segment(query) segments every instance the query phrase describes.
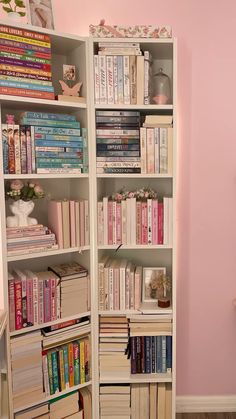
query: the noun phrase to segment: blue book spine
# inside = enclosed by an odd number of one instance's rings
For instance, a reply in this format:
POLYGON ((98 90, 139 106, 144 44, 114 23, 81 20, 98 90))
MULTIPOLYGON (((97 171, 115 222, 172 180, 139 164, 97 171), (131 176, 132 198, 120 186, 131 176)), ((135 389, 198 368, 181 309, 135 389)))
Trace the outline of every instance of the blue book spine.
POLYGON ((82 152, 78 153, 62 152, 44 152, 36 151, 36 158, 50 158, 48 157, 55 158, 61 158, 66 159, 77 158, 77 160, 81 160, 82 163, 83 161, 82 156, 82 152))
POLYGON ((156 372, 155 351, 155 336, 152 336, 151 339, 151 357, 152 371, 150 372, 154 373, 156 372))
POLYGON ((81 163, 71 164, 73 163, 67 164, 69 163, 37 163, 37 168, 56 168, 83 168, 83 164, 81 163))
POLYGON ((156 371, 157 373, 161 373, 162 371, 162 338, 161 336, 157 336, 156 339, 156 371))
POLYGON ((130 338, 131 350, 131 374, 136 374, 137 372, 137 362, 136 358, 137 354, 137 337, 132 337, 130 338))
POLYGON ((0 80, 0 86, 7 87, 23 89, 28 89, 33 90, 50 92, 54 92, 54 88, 51 86, 46 86, 37 84, 20 82, 16 82, 0 80))
POLYGON ((172 370, 172 336, 166 336, 166 366, 167 372, 171 372, 172 370))
POLYGON ((118 138, 97 138, 96 141, 97 144, 140 144, 140 140, 135 138, 124 138, 126 139, 118 138))
POLYGON ((76 122, 76 118, 74 115, 60 114, 49 113, 37 112, 32 112, 28 111, 30 112, 24 112, 24 117, 32 119, 41 119, 63 121, 67 121, 76 122))
POLYGON ((138 157, 140 156, 140 152, 138 151, 127 151, 111 150, 109 151, 97 151, 97 157, 117 157, 138 157))
POLYGON ((83 145, 84 150, 83 157, 84 168, 88 167, 88 145, 87 130, 86 128, 82 128, 83 145))
POLYGON ((138 144, 97 144, 96 147, 97 151, 108 151, 112 150, 117 151, 115 150, 121 151, 119 150, 123 151, 136 150, 140 150, 140 145, 138 144))
POLYGON ((59 164, 63 163, 68 164, 78 164, 78 160, 77 158, 73 159, 54 158, 37 158, 36 162, 38 163, 36 164, 44 164, 48 163, 59 164))
POLYGON ((80 136, 80 129, 65 128, 57 127, 46 127, 39 126, 35 127, 35 134, 48 134, 59 135, 80 136))
POLYGON ((167 369, 166 368, 166 336, 162 336, 162 352, 161 350, 162 358, 162 371, 160 372, 165 373, 166 373, 167 369))
POLYGON ((45 140, 64 141, 74 141, 81 142, 81 146, 83 143, 83 137, 79 136, 60 135, 56 135, 46 134, 45 136, 45 140))
POLYGON ((37 119, 27 118, 23 117, 21 122, 22 124, 31 125, 39 127, 48 127, 63 128, 80 129, 80 122, 63 121, 49 120, 41 119, 37 119))
POLYGON ((35 140, 35 146, 46 147, 62 147, 71 148, 75 148, 77 149, 81 147, 81 143, 80 142, 60 141, 53 141, 39 140, 35 140))
POLYGON ((59 392, 59 383, 58 368, 57 357, 57 353, 56 351, 52 351, 51 355, 52 359, 52 364, 53 382, 53 388, 54 394, 58 392, 59 392))
POLYGON ((3 166, 4 174, 8 174, 9 173, 8 166, 8 143, 7 128, 7 124, 2 124, 2 138, 3 156, 3 166))
POLYGON ((144 340, 145 350, 145 373, 150 374, 152 369, 151 366, 151 336, 145 336, 144 340))
POLYGON ((68 352, 68 347, 66 346, 64 346, 63 349, 64 366, 64 370, 65 382, 66 388, 70 387, 69 386, 69 369, 68 352))

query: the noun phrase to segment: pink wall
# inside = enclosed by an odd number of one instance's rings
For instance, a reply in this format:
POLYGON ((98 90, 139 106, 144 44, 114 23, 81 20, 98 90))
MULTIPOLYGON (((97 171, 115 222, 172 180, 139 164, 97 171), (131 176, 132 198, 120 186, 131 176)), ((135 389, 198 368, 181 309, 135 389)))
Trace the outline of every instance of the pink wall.
POLYGON ((83 35, 88 35, 88 23, 98 23, 101 18, 105 18, 107 23, 144 24, 164 23, 172 25, 174 34, 178 39, 178 89, 180 153, 178 223, 178 290, 177 391, 179 395, 219 395, 234 394, 236 386, 236 312, 232 306, 232 300, 236 293, 236 222, 234 217, 236 212, 236 133, 234 100, 236 95, 236 50, 233 44, 236 40, 235 25, 236 5, 234 0, 217 1, 213 0, 146 0, 143 6, 136 0, 120 0, 118 4, 110 0, 95 1, 91 0, 55 0, 55 15, 57 30, 83 35))

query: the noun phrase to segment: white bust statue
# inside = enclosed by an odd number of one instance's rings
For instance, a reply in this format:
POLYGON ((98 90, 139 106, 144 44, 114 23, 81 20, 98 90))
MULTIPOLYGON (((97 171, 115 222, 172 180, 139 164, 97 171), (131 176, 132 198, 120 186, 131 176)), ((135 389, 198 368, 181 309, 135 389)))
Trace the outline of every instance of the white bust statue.
POLYGON ((15 201, 10 205, 9 205, 11 212, 15 215, 11 216, 7 216, 6 223, 7 227, 17 227, 33 225, 39 224, 38 223, 37 219, 28 216, 33 211, 34 207, 34 202, 32 201, 24 201, 20 199, 20 200, 15 201))

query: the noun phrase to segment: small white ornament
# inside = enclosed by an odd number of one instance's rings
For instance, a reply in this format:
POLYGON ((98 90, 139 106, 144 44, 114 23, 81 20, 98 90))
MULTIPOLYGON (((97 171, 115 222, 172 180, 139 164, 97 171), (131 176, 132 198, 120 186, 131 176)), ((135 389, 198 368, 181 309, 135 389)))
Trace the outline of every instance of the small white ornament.
POLYGON ((7 217, 6 222, 7 227, 20 227, 39 224, 38 223, 37 219, 28 216, 33 210, 35 205, 33 201, 24 201, 20 199, 20 200, 15 201, 11 204, 9 206, 11 211, 14 215, 13 216, 9 216, 7 217))

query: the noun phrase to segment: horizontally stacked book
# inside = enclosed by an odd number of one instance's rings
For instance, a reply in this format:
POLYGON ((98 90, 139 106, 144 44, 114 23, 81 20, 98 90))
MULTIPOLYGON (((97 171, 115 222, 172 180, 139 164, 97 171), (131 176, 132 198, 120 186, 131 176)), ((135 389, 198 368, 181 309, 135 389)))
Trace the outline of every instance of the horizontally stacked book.
POLYGON ((95 94, 95 104, 141 104, 139 105, 151 103, 151 69, 152 57, 150 52, 146 50, 142 52, 139 43, 125 42, 98 42, 98 54, 94 55, 94 78, 95 84, 94 88, 95 94))
POLYGON ((35 253, 44 251, 57 250, 58 246, 55 235, 48 227, 41 224, 36 225, 21 227, 8 227, 6 230, 7 252, 8 256, 14 256, 23 254, 28 253, 35 253))
POLYGON ((86 312, 90 309, 90 292, 88 271, 76 262, 72 262, 67 264, 50 266, 48 271, 40 272, 34 272, 27 270, 14 269, 8 276, 9 296, 9 322, 10 330, 13 331, 32 326, 50 322, 63 318, 86 312))
POLYGON ((26 174, 37 173, 41 174, 60 173, 88 173, 88 153, 87 132, 85 128, 81 129, 80 124, 73 115, 36 112, 24 112, 21 116, 18 124, 2 124, 3 152, 4 174, 26 174))
POLYGON ((105 255, 98 263, 98 275, 99 297, 99 310, 138 310, 140 307, 142 296, 142 266, 136 266, 126 259, 118 260, 112 259, 105 255))
POLYGON ((166 373, 170 374, 172 370, 172 325, 171 320, 163 316, 157 319, 146 316, 145 317, 138 315, 129 319, 130 341, 131 363, 131 374, 145 374, 166 373))
POLYGON ((39 33, 27 30, 0 25, 0 45, 1 49, 0 66, 0 94, 4 94, 16 96, 30 97, 44 99, 54 99, 54 89, 52 85, 52 65, 51 42, 49 35, 39 33))
POLYGON ((150 199, 145 197, 141 200, 132 197, 113 199, 107 196, 97 203, 98 231, 98 245, 171 245, 173 233, 172 221, 173 215, 173 199, 169 197, 164 197, 160 199, 150 199))
POLYGON ((114 418, 117 419, 130 419, 131 409, 130 404, 131 400, 130 393, 130 385, 100 385, 100 394, 99 398, 100 406, 100 419, 114 418))
POLYGON ((88 200, 69 200, 66 199, 62 200, 52 200, 48 202, 48 223, 50 227, 55 234, 59 248, 82 247, 89 245, 89 211, 88 200))

